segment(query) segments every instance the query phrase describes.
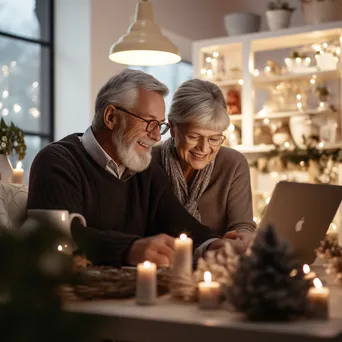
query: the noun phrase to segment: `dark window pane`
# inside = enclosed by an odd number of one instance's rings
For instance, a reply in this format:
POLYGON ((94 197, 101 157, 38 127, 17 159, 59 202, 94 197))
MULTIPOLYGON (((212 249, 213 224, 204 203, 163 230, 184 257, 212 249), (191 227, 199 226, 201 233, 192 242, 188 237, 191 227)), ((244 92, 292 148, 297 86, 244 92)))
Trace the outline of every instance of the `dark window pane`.
POLYGON ((7 123, 12 121, 25 131, 50 134, 50 118, 51 114, 50 103, 50 80, 49 49, 42 47, 38 44, 25 42, 0 36, 0 113, 7 123))
POLYGON ((0 31, 28 38, 37 39, 47 41, 50 39, 50 31, 49 22, 51 17, 50 13, 51 9, 51 0, 0 0, 0 31))
MULTIPOLYGON (((25 178, 25 184, 28 184, 31 165, 35 157, 40 150, 50 142, 46 139, 35 136, 25 136, 25 142, 27 146, 27 152, 25 157, 22 161, 22 166, 24 170, 25 178)), ((11 155, 10 158, 13 168, 15 168, 17 164, 17 156, 15 155, 11 155)))

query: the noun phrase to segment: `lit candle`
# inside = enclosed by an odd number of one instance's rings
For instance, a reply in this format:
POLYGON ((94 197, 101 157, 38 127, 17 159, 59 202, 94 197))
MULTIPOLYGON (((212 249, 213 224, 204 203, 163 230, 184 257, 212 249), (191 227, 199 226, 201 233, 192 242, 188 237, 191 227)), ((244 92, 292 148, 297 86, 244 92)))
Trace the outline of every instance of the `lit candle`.
POLYGON ((146 261, 137 265, 137 272, 136 295, 136 300, 137 304, 142 305, 151 305, 155 304, 157 295, 157 281, 156 264, 146 261))
POLYGON ((312 318, 323 319, 328 319, 329 314, 328 310, 329 294, 329 289, 325 287, 323 287, 322 282, 317 278, 316 277, 313 281, 314 286, 309 289, 308 294, 308 298, 310 310, 310 313, 312 318))
POLYGON ((185 277, 191 277, 192 273, 193 248, 193 243, 192 239, 185 234, 181 234, 180 237, 175 239, 175 247, 173 260, 172 271, 173 278, 178 277, 184 278, 185 277))
POLYGON ((198 286, 198 291, 200 308, 203 309, 216 309, 219 307, 220 301, 220 293, 221 295, 220 284, 217 282, 212 282, 211 279, 211 273, 207 271, 204 274, 204 282, 200 282, 198 286))
POLYGON ((309 280, 307 281, 313 282, 314 278, 316 278, 316 276, 317 276, 315 272, 312 272, 309 266, 310 265, 305 264, 304 266, 303 264, 303 273, 305 274, 304 279, 309 280))
POLYGON ((24 170, 22 168, 22 163, 20 160, 17 164, 15 169, 13 169, 12 183, 20 184, 24 184, 24 170))

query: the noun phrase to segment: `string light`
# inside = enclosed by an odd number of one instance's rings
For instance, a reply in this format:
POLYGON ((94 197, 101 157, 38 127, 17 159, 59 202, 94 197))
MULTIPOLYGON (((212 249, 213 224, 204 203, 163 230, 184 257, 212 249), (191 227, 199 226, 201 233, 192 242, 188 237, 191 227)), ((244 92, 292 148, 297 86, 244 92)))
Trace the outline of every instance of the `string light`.
POLYGON ((238 82, 239 85, 243 85, 244 81, 241 79, 239 79, 238 82))
POLYGON ((324 49, 327 49, 328 45, 325 41, 322 45, 324 49))
POLYGON ((5 107, 2 111, 2 114, 3 116, 7 116, 9 114, 9 110, 6 108, 5 107))
POLYGON ((0 109, 2 109, 3 105, 4 104, 0 102, 0 109))
POLYGON ((218 58, 219 57, 219 53, 215 51, 214 53, 213 51, 213 56, 214 58, 218 58))
POLYGON ((303 106, 304 105, 300 102, 298 102, 297 105, 298 110, 302 110, 303 106))
POLYGON ((213 72, 210 68, 208 71, 207 69, 207 74, 208 76, 212 76, 213 74, 213 72))
POLYGON ((3 65, 1 69, 2 71, 2 73, 4 77, 8 77, 9 73, 8 67, 7 65, 3 65))
POLYGON ((296 96, 297 100, 301 100, 302 97, 301 94, 297 94, 296 96))
POLYGON ((269 204, 271 199, 271 197, 267 197, 265 201, 266 204, 269 204))
POLYGON ((21 111, 21 106, 17 104, 14 104, 13 106, 13 110, 16 114, 17 113, 21 111))
POLYGON ((204 68, 201 69, 201 74, 204 75, 207 73, 207 70, 204 68))
POLYGON ((29 113, 35 118, 38 118, 40 115, 40 111, 36 108, 34 107, 29 109, 29 113))
POLYGON ((35 88, 37 88, 39 85, 39 83, 35 81, 35 82, 32 83, 32 87, 35 88))
POLYGON ((310 78, 310 83, 313 84, 317 83, 316 82, 316 81, 313 77, 311 80, 310 78))
POLYGON ((2 98, 4 99, 8 98, 9 94, 8 90, 4 90, 2 94, 2 98))
POLYGON ((268 125, 270 123, 270 119, 268 118, 266 118, 263 120, 264 124, 268 125))
POLYGON ((228 128, 229 131, 233 132, 235 129, 235 128, 234 124, 231 123, 228 128))
POLYGON ((319 148, 323 148, 325 144, 322 140, 321 142, 319 142, 318 146, 319 148))
POLYGON ((10 63, 11 67, 15 67, 17 64, 17 62, 15 61, 13 61, 10 63))
POLYGON ((257 75, 258 77, 260 73, 258 69, 256 69, 253 71, 253 75, 257 77, 257 75))
POLYGON ((290 143, 286 141, 285 143, 284 141, 284 146, 285 148, 289 148, 290 144, 290 143))
POLYGON ((304 167, 305 166, 305 162, 304 161, 300 161, 300 166, 304 167))
POLYGON ((206 59, 205 59, 207 63, 211 63, 212 59, 211 57, 206 57, 206 59))

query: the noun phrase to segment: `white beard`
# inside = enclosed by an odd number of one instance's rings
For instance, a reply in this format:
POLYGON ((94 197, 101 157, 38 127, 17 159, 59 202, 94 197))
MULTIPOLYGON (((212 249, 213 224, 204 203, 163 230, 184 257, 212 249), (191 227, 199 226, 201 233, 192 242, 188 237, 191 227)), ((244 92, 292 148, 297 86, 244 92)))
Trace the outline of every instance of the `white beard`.
POLYGON ((123 165, 130 170, 137 172, 140 172, 146 169, 150 164, 152 157, 151 148, 144 153, 138 153, 135 149, 136 144, 139 139, 134 139, 133 141, 127 142, 127 137, 124 136, 123 132, 125 128, 125 123, 118 128, 117 132, 113 132, 112 139, 117 149, 118 156, 123 165))

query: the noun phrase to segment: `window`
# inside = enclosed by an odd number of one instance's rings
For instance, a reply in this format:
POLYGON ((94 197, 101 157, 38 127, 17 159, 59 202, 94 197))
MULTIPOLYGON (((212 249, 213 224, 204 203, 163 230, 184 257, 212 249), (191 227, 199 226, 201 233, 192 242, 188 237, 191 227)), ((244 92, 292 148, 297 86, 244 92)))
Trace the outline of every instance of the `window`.
MULTIPOLYGON (((169 94, 165 98, 166 110, 166 114, 168 114, 171 103, 173 95, 178 87, 186 80, 192 79, 192 74, 193 70, 192 66, 189 62, 181 61, 180 63, 163 66, 144 66, 140 67, 134 66, 128 68, 134 69, 143 71, 153 76, 157 79, 165 84, 169 89, 169 94)), ((162 136, 163 141, 170 136, 170 132, 162 136)))
MULTIPOLYGON (((25 182, 28 183, 29 170, 33 159, 40 149, 53 140, 53 62, 53 8, 52 4, 53 0, 0 0, 0 115, 7 123, 12 122, 24 131, 27 148, 27 154, 23 162, 23 167, 25 171, 25 182)), ((13 166, 16 166, 17 158, 15 155, 10 157, 13 166)))

